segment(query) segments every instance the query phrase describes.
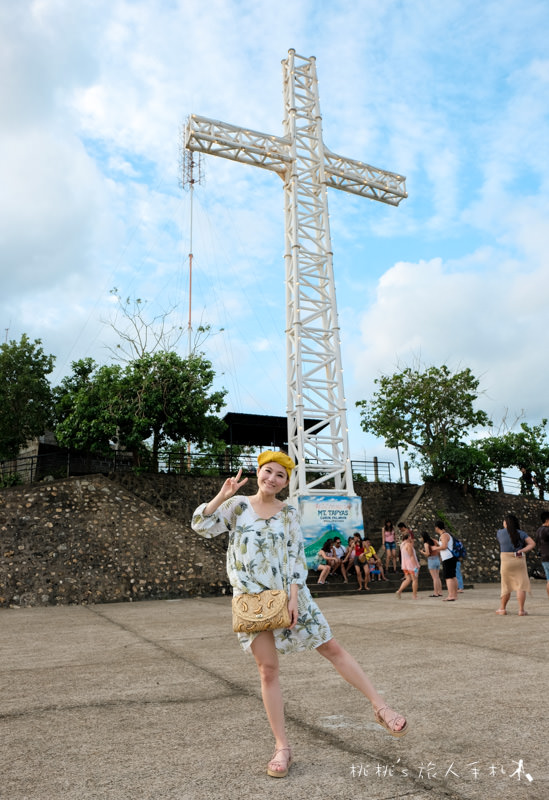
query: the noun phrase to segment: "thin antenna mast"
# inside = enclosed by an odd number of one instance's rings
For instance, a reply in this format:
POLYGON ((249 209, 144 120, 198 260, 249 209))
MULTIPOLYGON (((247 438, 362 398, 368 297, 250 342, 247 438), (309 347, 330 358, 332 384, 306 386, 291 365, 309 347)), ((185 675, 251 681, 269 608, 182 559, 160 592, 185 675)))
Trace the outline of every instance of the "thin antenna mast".
POLYGON ((190 191, 190 219, 189 252, 188 256, 189 266, 188 337, 188 357, 192 352, 192 278, 193 262, 193 206, 194 186, 203 182, 204 174, 202 162, 202 154, 198 153, 182 148, 181 169, 181 177, 180 184, 183 189, 190 191))

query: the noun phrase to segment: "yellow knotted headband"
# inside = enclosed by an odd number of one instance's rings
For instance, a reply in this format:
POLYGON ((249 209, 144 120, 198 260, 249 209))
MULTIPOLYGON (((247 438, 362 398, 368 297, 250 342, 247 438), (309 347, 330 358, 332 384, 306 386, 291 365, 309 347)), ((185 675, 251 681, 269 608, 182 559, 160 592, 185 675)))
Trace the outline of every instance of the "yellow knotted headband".
POLYGON ((283 466, 286 470, 290 479, 291 473, 296 466, 293 460, 284 452, 267 450, 260 453, 257 459, 259 467, 270 462, 276 462, 283 466))

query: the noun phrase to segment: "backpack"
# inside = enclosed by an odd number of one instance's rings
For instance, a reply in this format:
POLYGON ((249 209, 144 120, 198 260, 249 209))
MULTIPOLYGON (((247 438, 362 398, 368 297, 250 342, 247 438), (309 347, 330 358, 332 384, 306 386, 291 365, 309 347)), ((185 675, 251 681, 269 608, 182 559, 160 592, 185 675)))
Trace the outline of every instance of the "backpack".
POLYGON ((455 558, 463 560, 467 558, 467 551, 465 545, 453 535, 453 549, 451 549, 452 554, 455 558))

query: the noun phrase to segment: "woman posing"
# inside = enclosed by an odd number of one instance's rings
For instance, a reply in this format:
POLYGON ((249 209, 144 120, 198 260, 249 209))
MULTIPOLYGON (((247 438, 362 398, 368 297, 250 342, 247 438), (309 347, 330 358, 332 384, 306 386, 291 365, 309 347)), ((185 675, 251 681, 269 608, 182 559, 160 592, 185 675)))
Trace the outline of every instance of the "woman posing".
POLYGON ((382 529, 382 544, 385 548, 385 569, 388 573, 390 559, 392 559, 393 565, 393 570, 396 574, 397 569, 396 552, 396 546, 395 531, 391 520, 386 520, 382 529))
POLYGON ((428 566, 433 582, 433 593, 430 597, 442 597, 442 586, 440 578, 440 572, 441 562, 438 554, 433 553, 433 548, 438 545, 435 541, 427 532, 423 532, 422 534, 424 545, 421 552, 427 559, 428 566))
POLYGON ((500 549, 501 598, 500 608, 495 612, 500 615, 507 615, 506 607, 512 591, 515 591, 519 608, 518 615, 523 616, 528 615, 524 608, 526 592, 531 592, 530 580, 528 575, 525 554, 535 547, 535 543, 533 539, 520 529, 517 517, 509 513, 503 520, 503 528, 496 533, 500 549))
POLYGON ((229 531, 227 568, 234 595, 259 592, 268 589, 284 589, 288 595, 289 628, 251 634, 239 633, 238 638, 243 649, 252 652, 259 670, 263 702, 275 741, 275 752, 267 767, 268 774, 275 778, 287 776, 292 760, 292 751, 286 734, 283 701, 280 687, 278 654, 315 649, 330 662, 344 679, 360 691, 371 703, 376 721, 393 736, 402 737, 408 730, 407 721, 388 706, 355 660, 332 636, 329 626, 306 586, 307 571, 302 537, 296 509, 278 499, 277 494, 288 485, 294 462, 283 452, 264 451, 258 458, 257 491, 253 496, 236 495, 247 479, 241 479, 241 469, 234 478, 228 478, 217 495, 209 502, 200 506, 193 515, 192 528, 207 538, 229 531))

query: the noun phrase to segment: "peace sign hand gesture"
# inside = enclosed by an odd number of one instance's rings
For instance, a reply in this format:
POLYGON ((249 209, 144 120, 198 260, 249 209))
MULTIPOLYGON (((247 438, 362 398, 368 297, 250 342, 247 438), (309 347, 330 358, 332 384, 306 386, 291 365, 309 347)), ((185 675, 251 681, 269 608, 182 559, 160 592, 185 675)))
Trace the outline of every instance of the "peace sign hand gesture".
POLYGON ((231 497, 247 482, 248 478, 246 476, 244 479, 240 480, 242 473, 242 469, 241 467, 235 477, 229 477, 224 483, 217 497, 222 497, 222 502, 223 502, 231 497))
POLYGON ((230 477, 225 481, 218 494, 204 508, 203 513, 208 516, 213 514, 221 504, 233 496, 238 490, 242 486, 246 483, 248 479, 247 477, 241 480, 242 469, 240 469, 234 478, 230 477))

